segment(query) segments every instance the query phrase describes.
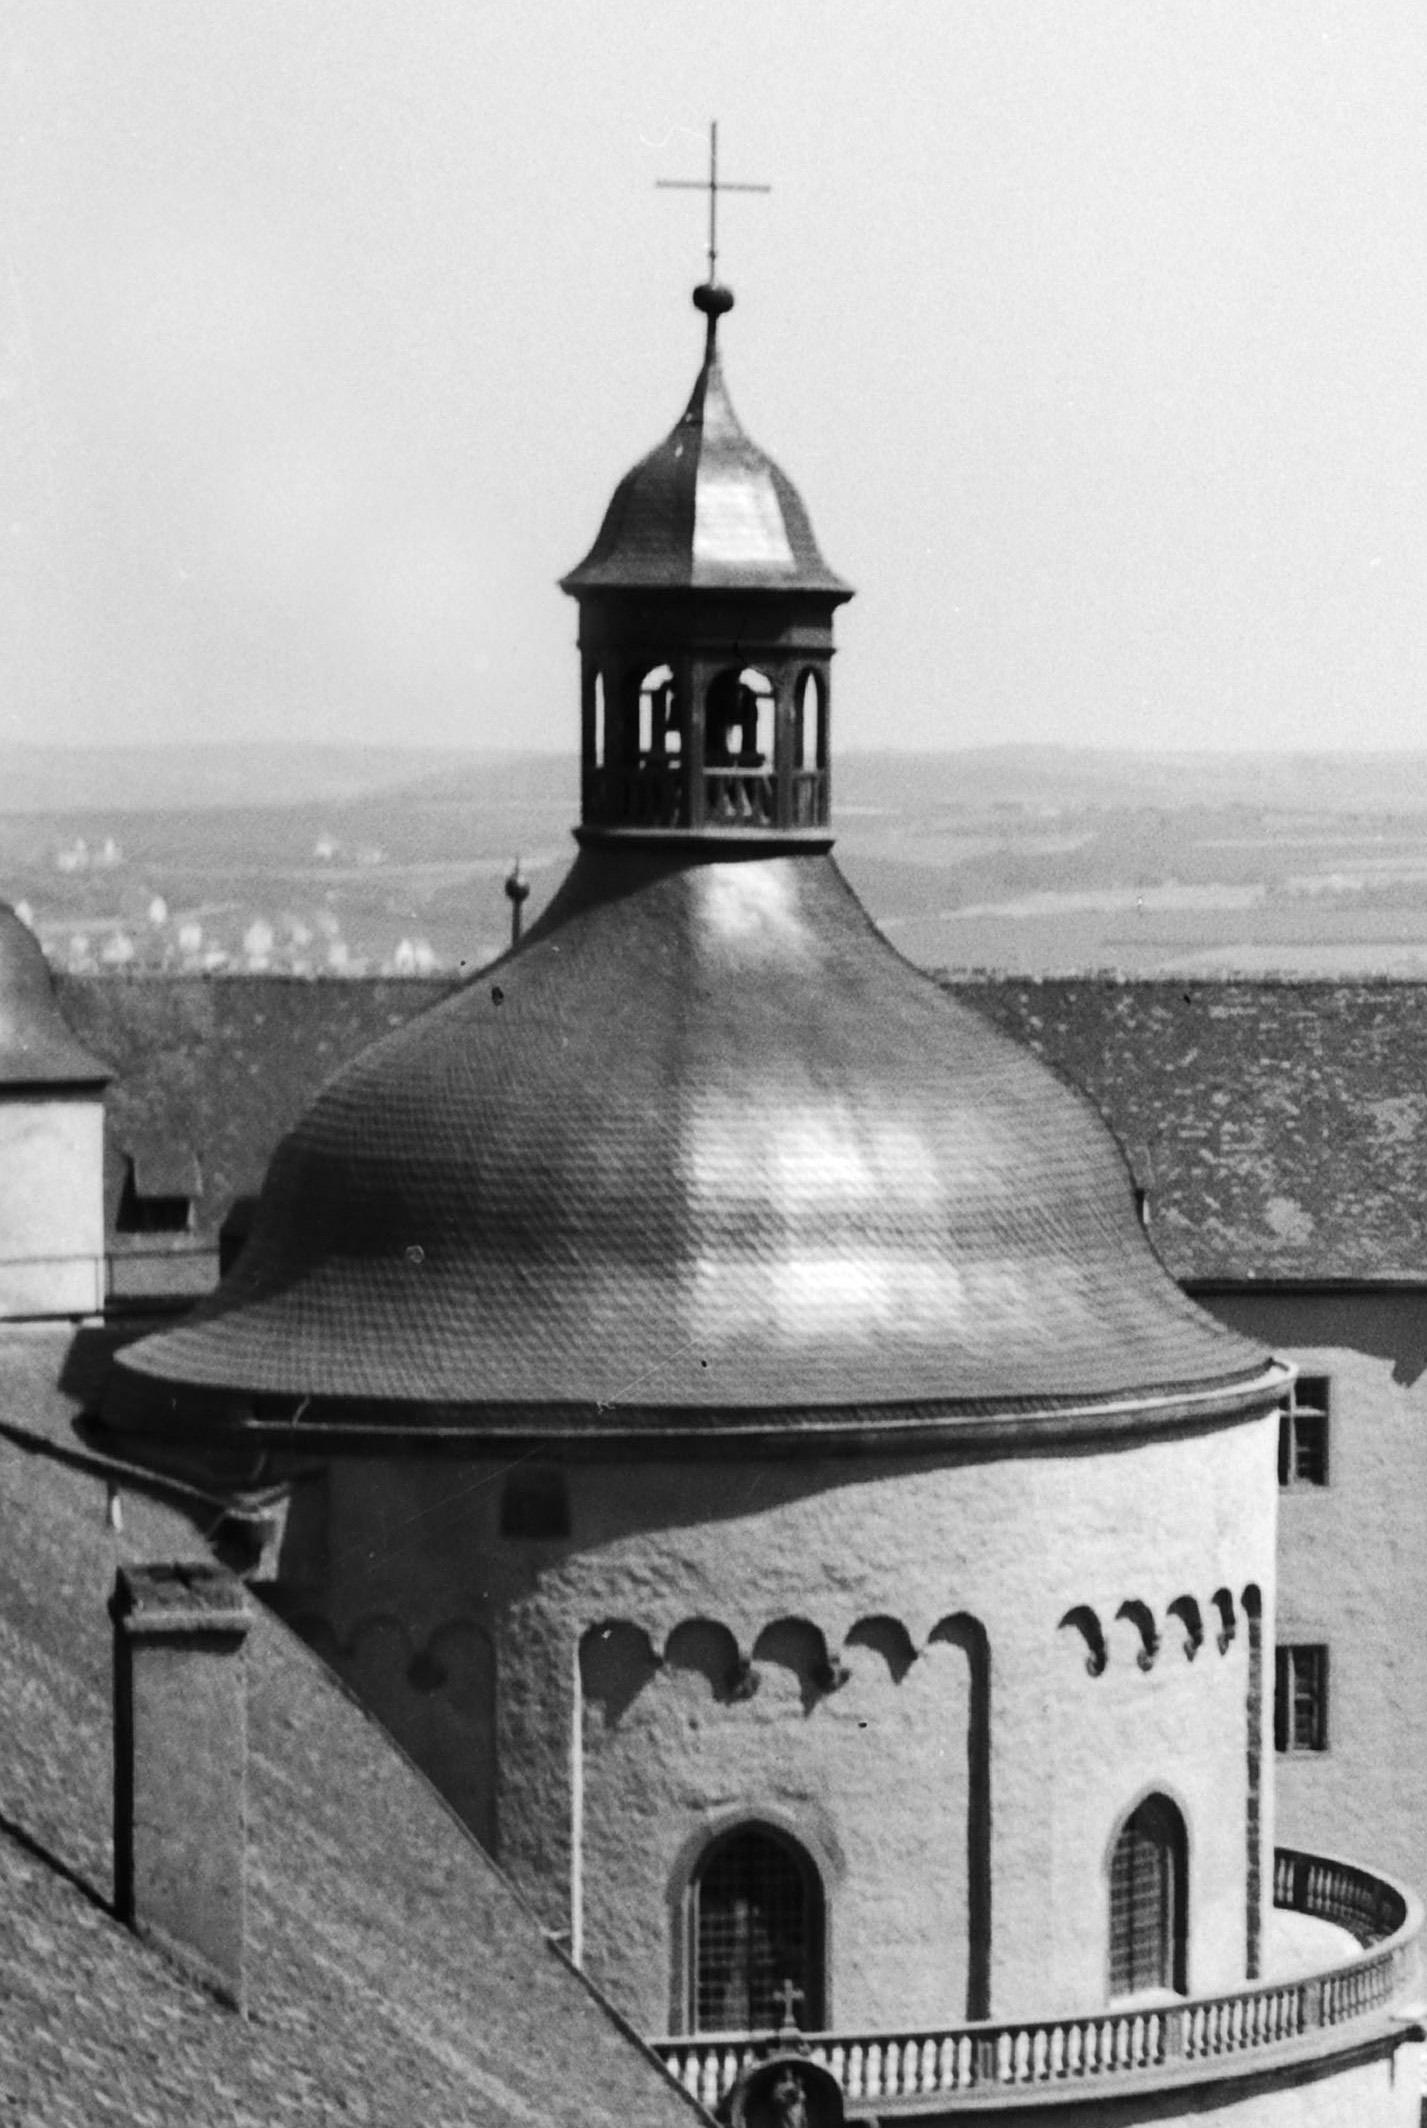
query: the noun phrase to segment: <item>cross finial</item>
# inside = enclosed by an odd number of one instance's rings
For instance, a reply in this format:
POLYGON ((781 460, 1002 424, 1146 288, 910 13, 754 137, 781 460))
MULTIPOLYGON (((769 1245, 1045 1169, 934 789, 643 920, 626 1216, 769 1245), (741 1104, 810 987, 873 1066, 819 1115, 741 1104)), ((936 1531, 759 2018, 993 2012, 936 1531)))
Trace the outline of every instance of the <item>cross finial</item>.
POLYGON ((769 193, 773 188, 768 184, 720 180, 718 173, 718 122, 713 120, 710 124, 709 175, 707 180, 656 180, 656 187, 660 189, 694 189, 707 191, 709 203, 708 240, 708 275, 710 286, 717 281, 717 204, 719 193, 728 191, 769 193))
POLYGON ((804 2000, 804 1992, 789 1975, 781 1986, 773 1991, 773 2000, 780 2005, 783 2013, 781 2031, 796 2031, 798 2027, 794 2012, 795 2006, 804 2000))

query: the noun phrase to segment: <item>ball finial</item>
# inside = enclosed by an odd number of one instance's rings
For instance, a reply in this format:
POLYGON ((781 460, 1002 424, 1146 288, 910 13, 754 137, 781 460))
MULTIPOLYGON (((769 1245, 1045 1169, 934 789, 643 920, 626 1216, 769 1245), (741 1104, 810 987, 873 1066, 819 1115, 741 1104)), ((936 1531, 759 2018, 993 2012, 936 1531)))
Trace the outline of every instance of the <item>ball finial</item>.
POLYGON ((530 895, 530 883, 523 873, 519 856, 517 856, 512 869, 504 883, 504 891, 511 905, 511 939, 512 947, 518 946, 521 939, 524 904, 530 895))
POLYGON ((712 280, 695 287, 692 298, 695 307, 712 321, 729 312, 734 306, 735 297, 732 290, 722 283, 712 280))

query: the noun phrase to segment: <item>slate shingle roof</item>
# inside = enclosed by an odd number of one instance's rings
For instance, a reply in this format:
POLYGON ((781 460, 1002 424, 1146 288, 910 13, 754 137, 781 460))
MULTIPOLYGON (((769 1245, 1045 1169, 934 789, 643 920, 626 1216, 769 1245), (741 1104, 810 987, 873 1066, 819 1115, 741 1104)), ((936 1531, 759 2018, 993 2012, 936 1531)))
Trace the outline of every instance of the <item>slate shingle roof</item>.
POLYGON ((1427 984, 1404 979, 1326 980, 1001 978, 953 985, 956 996, 1029 1045, 1088 1092, 1125 1146, 1151 1201, 1151 1235, 1170 1269, 1182 1280, 1422 1280, 1427 1274, 1427 984))
POLYGON ((110 1695, 108 1599, 118 1561, 202 1557, 200 1538, 172 1507, 126 1492, 122 1535, 106 1528, 104 1481, 58 1463, 15 1437, 55 1435, 70 1404, 56 1388, 68 1338, 63 1332, 7 1329, 0 1339, 0 1705, 0 2088, 3 2117, 44 2127, 273 2128, 316 2121, 482 2128, 690 2128, 704 2117, 547 1941, 532 1914, 426 1784, 306 1649, 261 1609, 249 1634, 250 1806, 250 2018, 221 2009, 110 1916, 110 1695))
POLYGON ((128 1350, 120 1365, 133 1380, 465 1410, 463 1424, 603 1433, 667 1424, 698 1434, 771 1411, 849 1425, 911 1405, 941 1415, 1251 1381, 1263 1356, 1189 1305, 1143 1243, 1128 1171, 1089 1105, 890 951, 826 857, 715 860, 586 849, 557 899, 518 952, 367 1052, 334 1081, 277 1151, 248 1250, 223 1290, 178 1328, 128 1350))
MULTIPOLYGON (((1086 1089, 1118 1137, 1152 1200, 1152 1239, 1179 1278, 1423 1278, 1427 1259, 1427 984, 1411 980, 990 978, 952 985, 953 992, 1086 1089)), ((235 1197, 256 1193, 275 1145, 343 1063, 452 992, 449 978, 314 980, 276 976, 107 976, 58 978, 59 1003, 85 1051, 110 1062, 115 1074, 106 1096, 110 1244, 126 1156, 158 1143, 198 1157, 202 1182, 191 1246, 212 1249, 235 1197)))
POLYGON ((128 1161, 160 1146, 196 1163, 201 1189, 194 1206, 194 1229, 183 1246, 216 1250, 221 1225, 236 1198, 257 1193, 275 1144, 297 1121, 327 1078, 357 1053, 451 991, 451 979, 306 979, 282 976, 117 975, 59 977, 56 997, 78 1042, 108 1061, 114 1073, 106 1098, 106 1206, 111 1245, 125 1246, 114 1225, 128 1161))

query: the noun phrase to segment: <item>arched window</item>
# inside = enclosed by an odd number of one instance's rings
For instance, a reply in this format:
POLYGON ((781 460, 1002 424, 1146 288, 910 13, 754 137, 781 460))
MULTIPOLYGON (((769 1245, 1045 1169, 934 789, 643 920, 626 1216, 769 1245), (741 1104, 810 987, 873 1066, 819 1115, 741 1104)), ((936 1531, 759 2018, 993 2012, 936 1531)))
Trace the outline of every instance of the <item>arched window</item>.
POLYGON ((678 756, 683 748, 675 686, 671 668, 665 663, 647 672, 639 683, 638 708, 638 753, 641 761, 653 759, 662 762, 678 756))
POLYGON ((818 1872, 805 1852, 789 1837, 764 1825, 744 1825, 716 1840, 705 1853, 691 1883, 689 1898, 690 2023, 696 2031, 757 2031, 778 2029, 789 2006, 802 2030, 819 2030, 824 2022, 823 1949, 823 1897, 818 1872), (788 1983, 795 1992, 789 2005, 788 1983))
POLYGON ((1155 1795, 1142 1802, 1124 1824, 1114 1847, 1110 1871, 1110 1994, 1113 1999, 1156 1988, 1185 1992, 1187 1960, 1187 1844, 1182 1815, 1166 1797, 1155 1795))
POLYGON ((794 765, 798 770, 811 771, 824 767, 826 760, 823 687, 815 671, 807 670, 800 676, 795 699, 795 720, 796 740, 794 765))

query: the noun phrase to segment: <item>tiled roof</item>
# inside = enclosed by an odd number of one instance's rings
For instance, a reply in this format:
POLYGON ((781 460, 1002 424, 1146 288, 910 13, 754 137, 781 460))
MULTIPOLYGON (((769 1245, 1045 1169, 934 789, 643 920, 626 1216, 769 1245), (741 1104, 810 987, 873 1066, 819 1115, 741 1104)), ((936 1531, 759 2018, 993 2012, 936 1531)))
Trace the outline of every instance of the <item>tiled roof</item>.
POLYGON ((633 468, 617 485, 592 550, 561 582, 573 594, 618 588, 675 589, 692 587, 823 591, 846 598, 851 588, 822 560, 802 498, 784 473, 743 431, 728 396, 711 321, 705 357, 685 412, 668 437, 633 468))
POLYGON ((955 984, 955 995, 1031 1046, 1088 1092, 1125 1146, 1150 1199, 1152 1237, 1170 1269, 1181 1279, 1422 1280, 1427 1264, 1427 983, 1402 979, 1330 980, 1000 978, 955 984))
POLYGON ((162 1146, 175 1162, 195 1162, 202 1187, 194 1207, 193 1245, 215 1249, 224 1218, 237 1197, 257 1193, 277 1139, 297 1121, 327 1078, 355 1054, 450 992, 450 979, 308 979, 270 975, 234 976, 121 976, 60 977, 57 998, 77 1039, 110 1062, 114 1075, 106 1100, 106 1203, 111 1237, 129 1159, 141 1162, 162 1146))
POLYGON ((131 1377, 279 1394, 464 1407, 472 1426, 514 1409, 523 1428, 676 1426, 694 1434, 761 1413, 816 1412, 827 1427, 913 1404, 942 1415, 1247 1381, 1262 1355, 1190 1306, 1145 1246, 1125 1165, 1087 1103, 887 948, 826 857, 710 861, 599 848, 583 852, 560 895, 519 951, 359 1058, 328 1088, 277 1151, 248 1249, 229 1281, 184 1324, 123 1356, 131 1377))
MULTIPOLYGON (((1117 1135, 1151 1198, 1151 1239, 1181 1278, 1423 1277, 1427 1264, 1427 984, 1412 980, 990 978, 953 984, 953 991, 1087 1090, 1117 1135)), ((367 1046, 452 993, 449 979, 303 979, 270 975, 220 976, 60 977, 59 1002, 82 1044, 116 1069, 106 1100, 110 1240, 127 1158, 160 1144, 198 1160, 202 1184, 190 1246, 213 1248, 235 1196, 257 1193, 277 1139, 297 1122, 326 1080, 367 1046)))
POLYGON ((249 1637, 249 2018, 224 2010, 112 1919, 110 1900, 110 1630, 105 1608, 117 1563, 203 1556, 196 1532, 170 1507, 126 1493, 122 1535, 106 1527, 104 1483, 15 1441, 32 1410, 40 1433, 54 1430, 66 1339, 55 1331, 0 1333, 0 1704, 0 1993, 0 2113, 39 2128, 92 2128, 105 2121, 145 2128, 270 2128, 337 2120, 400 2128, 415 2122, 532 2128, 687 2128, 704 2118, 545 1938, 533 1915, 426 1784, 306 1649, 260 1608, 249 1637))

